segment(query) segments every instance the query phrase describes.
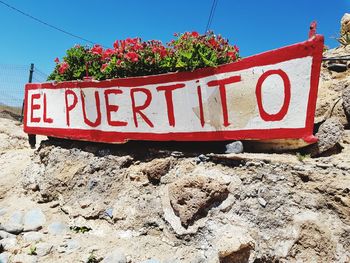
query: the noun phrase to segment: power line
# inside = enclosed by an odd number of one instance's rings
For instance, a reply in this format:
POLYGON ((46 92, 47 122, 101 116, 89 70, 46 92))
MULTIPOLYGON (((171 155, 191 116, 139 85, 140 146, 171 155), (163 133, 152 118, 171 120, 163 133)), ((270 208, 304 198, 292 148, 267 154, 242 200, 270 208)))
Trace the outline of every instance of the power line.
POLYGON ((209 30, 214 16, 216 8, 218 1, 219 0, 213 0, 213 2, 210 12, 207 23, 205 31, 205 33, 209 30))
POLYGON ((33 20, 49 27, 60 32, 68 35, 75 38, 82 40, 91 44, 95 44, 96 43, 92 41, 74 34, 67 31, 59 28, 46 22, 39 19, 31 15, 20 10, 15 7, 8 4, 3 1, 0 0, 0 4, 2 4, 15 11, 33 20))

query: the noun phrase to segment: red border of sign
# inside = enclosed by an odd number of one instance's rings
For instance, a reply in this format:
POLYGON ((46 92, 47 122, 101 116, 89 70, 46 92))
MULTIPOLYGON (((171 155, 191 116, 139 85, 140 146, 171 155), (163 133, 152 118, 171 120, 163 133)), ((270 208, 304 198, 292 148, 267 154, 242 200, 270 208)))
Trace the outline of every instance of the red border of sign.
POLYGON ((24 131, 29 134, 37 134, 55 137, 91 141, 113 143, 124 142, 128 140, 178 141, 207 141, 211 140, 216 141, 250 139, 298 139, 300 138, 309 143, 317 141, 313 134, 314 118, 316 103, 324 39, 320 34, 311 39, 300 43, 252 56, 233 63, 222 65, 216 68, 209 68, 199 69, 192 72, 182 72, 140 77, 116 79, 98 82, 90 81, 79 81, 52 83, 26 84, 25 89, 24 122, 24 131), (51 128, 27 127, 27 112, 28 90, 35 89, 83 88, 94 87, 98 87, 105 88, 118 86, 131 87, 177 81, 181 82, 206 77, 211 75, 234 71, 243 70, 252 67, 269 65, 293 59, 306 57, 311 55, 313 58, 311 71, 310 88, 307 111, 306 123, 304 128, 293 128, 262 130, 220 131, 202 132, 177 132, 161 133, 111 132, 96 130, 73 129, 61 128, 51 128))

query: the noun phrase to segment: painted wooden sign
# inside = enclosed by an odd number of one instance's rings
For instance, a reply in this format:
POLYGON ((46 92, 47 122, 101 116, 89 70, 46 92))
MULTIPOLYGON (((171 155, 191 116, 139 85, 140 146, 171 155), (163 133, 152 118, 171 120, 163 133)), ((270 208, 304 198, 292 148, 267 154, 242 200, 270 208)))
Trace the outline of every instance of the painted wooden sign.
POLYGON ((207 68, 190 72, 172 73, 160 75, 100 81, 79 81, 56 83, 27 84, 25 90, 24 131, 30 134, 38 134, 62 138, 114 143, 124 142, 128 140, 185 141, 231 140, 240 139, 285 139, 300 138, 309 143, 313 142, 313 124, 323 46, 323 36, 315 36, 310 40, 290 46, 249 57, 237 62, 220 66, 216 68, 207 68))

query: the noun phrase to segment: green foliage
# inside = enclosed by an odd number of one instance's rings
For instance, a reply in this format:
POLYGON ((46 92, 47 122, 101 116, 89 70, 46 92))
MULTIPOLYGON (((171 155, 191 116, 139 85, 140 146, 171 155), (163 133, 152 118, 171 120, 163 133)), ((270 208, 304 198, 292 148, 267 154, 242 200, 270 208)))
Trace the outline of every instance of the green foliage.
POLYGON ((239 49, 235 46, 229 45, 227 40, 210 32, 200 36, 197 32, 187 32, 180 35, 176 34, 177 39, 170 41, 166 47, 159 41, 154 40, 148 41, 143 41, 139 38, 137 38, 115 41, 113 50, 112 48, 103 49, 100 45, 96 45, 91 48, 78 45, 67 50, 66 54, 61 63, 58 58, 55 58, 56 66, 54 70, 47 79, 50 80, 59 81, 82 80, 88 76, 96 80, 100 80, 118 78, 160 74, 168 72, 185 71, 192 71, 199 68, 211 67, 215 67, 219 65, 236 61, 239 59, 239 49))
POLYGON ((298 160, 298 161, 303 162, 305 162, 303 161, 307 158, 311 158, 310 154, 302 154, 298 152, 297 151, 296 156, 298 160))
POLYGON ((36 250, 36 246, 32 245, 31 245, 29 249, 28 255, 37 255, 36 250))
POLYGON ((74 226, 70 227, 70 230, 74 231, 76 233, 83 233, 91 231, 92 229, 88 227, 84 226, 74 226))

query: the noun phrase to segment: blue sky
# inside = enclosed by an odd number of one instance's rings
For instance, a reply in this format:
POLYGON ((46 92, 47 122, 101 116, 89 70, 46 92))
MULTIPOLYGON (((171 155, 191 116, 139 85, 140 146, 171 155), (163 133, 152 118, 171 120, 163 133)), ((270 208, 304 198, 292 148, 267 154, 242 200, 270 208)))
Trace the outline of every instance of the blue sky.
MULTIPOLYGON (((138 36, 146 40, 151 39, 157 39, 167 42, 172 39, 174 32, 195 31, 204 32, 213 0, 183 0, 169 1, 153 0, 143 1, 139 0, 127 1, 114 0, 100 1, 87 0, 83 1, 11 0, 3 0, 9 4, 42 20, 70 32, 106 46, 111 46, 115 39, 121 39, 138 36)), ((339 31, 341 17, 346 12, 350 12, 350 0, 302 0, 284 1, 280 0, 248 1, 219 0, 212 23, 211 29, 229 39, 230 43, 239 45, 243 57, 302 41, 306 39, 310 22, 314 20, 318 20, 318 33, 325 35, 327 46, 334 47, 338 44, 335 39, 339 31)), ((62 57, 67 49, 75 44, 87 44, 82 41, 71 37, 36 22, 0 4, 1 43, 0 54, 0 64, 14 64, 27 65, 32 62, 42 71, 48 74, 53 70, 55 57, 62 57)))

